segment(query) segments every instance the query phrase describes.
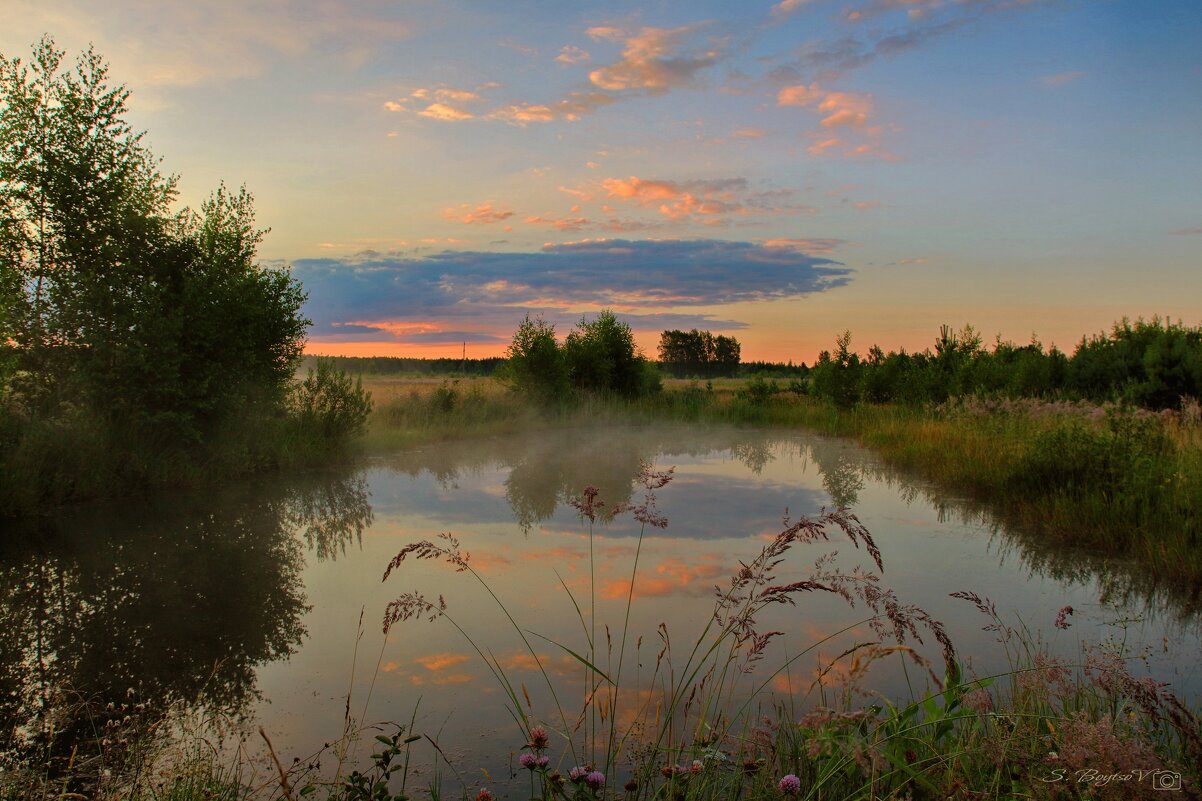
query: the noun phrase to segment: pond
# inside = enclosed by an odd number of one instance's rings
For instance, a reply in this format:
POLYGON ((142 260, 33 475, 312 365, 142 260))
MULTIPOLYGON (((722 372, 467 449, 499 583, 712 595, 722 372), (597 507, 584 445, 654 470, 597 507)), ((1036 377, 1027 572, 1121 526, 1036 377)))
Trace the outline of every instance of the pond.
MULTIPOLYGON (((1038 539, 1002 528, 973 505, 883 466, 872 453, 846 441, 790 431, 658 426, 573 429, 430 445, 353 466, 242 484, 222 491, 159 497, 148 503, 93 506, 14 525, 0 544, 5 627, 0 663, 6 754, 63 760, 111 720, 159 720, 167 710, 264 726, 284 759, 307 759, 342 733, 345 721, 409 723, 436 742, 460 777, 441 759, 416 766, 420 783, 438 769, 446 782, 505 781, 523 742, 499 671, 528 715, 554 730, 581 733, 594 723, 580 713, 598 682, 581 657, 615 680, 623 652, 617 711, 623 726, 653 707, 656 688, 684 676, 688 654, 714 616, 716 594, 783 531, 784 519, 817 518, 825 507, 850 506, 882 553, 881 585, 943 624, 968 672, 981 676, 1007 671, 1008 656, 977 606, 949 594, 967 590, 993 602, 1002 620, 1076 662, 1082 643, 1120 642, 1139 667, 1195 701, 1201 686, 1198 609, 1127 566, 1039 545, 1038 539), (644 503, 640 465, 674 473, 654 495, 667 527, 642 526, 629 510, 605 521, 605 510, 644 503), (447 547, 452 534, 472 571, 458 571, 444 560, 407 558, 382 582, 386 565, 407 545, 425 540, 447 547), (397 622, 385 636, 382 623, 387 603, 408 592, 447 606, 443 617, 397 622), (601 514, 591 526, 572 502, 595 486, 601 514), (1052 625, 1064 606, 1074 608, 1066 631, 1052 625)), ((818 589, 767 607, 755 621, 758 633, 774 632, 753 671, 734 681, 727 704, 754 714, 793 714, 812 706, 838 704, 855 687, 905 701, 930 678, 905 652, 874 655, 867 647, 839 661, 845 649, 881 639, 866 623, 870 610, 818 589)), ((829 526, 830 540, 794 545, 774 572, 776 585, 805 580, 825 553, 839 552, 824 570, 878 572, 868 548, 829 526)), ((941 648, 922 625, 906 643, 941 676, 941 648)))

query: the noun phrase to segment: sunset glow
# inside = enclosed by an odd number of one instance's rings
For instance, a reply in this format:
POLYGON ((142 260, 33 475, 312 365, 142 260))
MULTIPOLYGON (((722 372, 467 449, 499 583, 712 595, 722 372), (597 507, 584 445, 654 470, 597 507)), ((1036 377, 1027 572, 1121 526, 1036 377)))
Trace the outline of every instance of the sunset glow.
POLYGON ((857 349, 929 348, 943 323, 1025 343, 1032 338, 1067 349, 1121 317, 1159 314, 1197 325, 1202 314, 1202 209, 1197 186, 1202 170, 1202 6, 1195 3, 848 0, 666 4, 628 2, 395 4, 368 0, 166 3, 0 0, 0 53, 24 58, 44 32, 73 54, 92 43, 131 92, 131 121, 180 184, 182 203, 195 207, 222 181, 254 192, 261 226, 272 228, 259 254, 270 264, 289 265, 308 291, 309 353, 477 358, 502 355, 522 315, 543 315, 563 336, 582 315, 613 307, 652 356, 661 330, 703 328, 740 339, 744 360, 811 361, 847 328, 857 349))

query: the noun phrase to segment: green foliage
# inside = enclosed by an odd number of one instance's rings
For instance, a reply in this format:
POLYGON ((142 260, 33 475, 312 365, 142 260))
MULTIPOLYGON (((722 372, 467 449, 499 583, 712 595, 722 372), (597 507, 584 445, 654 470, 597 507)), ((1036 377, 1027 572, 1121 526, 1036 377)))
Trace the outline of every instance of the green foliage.
POLYGON ((316 362, 316 368, 309 370, 306 379, 295 387, 293 398, 294 411, 302 429, 317 432, 321 438, 329 442, 340 442, 362 431, 372 410, 371 393, 363 390, 361 378, 356 377, 353 381, 348 374, 336 368, 330 359, 319 358, 316 362))
POLYGON ((814 394, 830 399, 839 407, 850 407, 859 400, 862 368, 858 355, 850 351, 851 331, 846 331, 836 339, 836 350, 834 355, 824 350, 809 374, 814 394))
POLYGON ((654 373, 647 369, 646 359, 637 351, 630 326, 618 320, 611 310, 603 310, 591 321, 584 317, 567 337, 564 346, 564 357, 568 367, 569 378, 574 388, 588 392, 611 393, 630 399, 654 390, 654 373))
MULTIPOLYGON (((285 413, 308 322, 299 313, 306 295, 287 272, 258 265, 255 252, 265 232, 254 226, 253 198, 244 188, 233 194, 221 186, 198 212, 171 212, 177 179, 159 174, 158 162, 126 120, 128 90, 110 83, 107 66, 91 48, 68 69, 50 37, 41 39, 28 63, 0 56, 0 380, 1 418, 21 420, 22 433, 1 443, 0 462, 11 466, 22 440, 39 430, 70 429, 78 436, 97 427, 112 441, 140 443, 125 469, 148 476, 149 461, 196 457, 211 464, 216 442, 238 429, 259 440, 285 413)), ((13 429, 0 418, 0 434, 13 429)))
POLYGON ((543 404, 551 404, 564 400, 568 391, 568 369, 563 352, 556 341, 554 327, 540 317, 533 320, 527 314, 516 331, 507 352, 508 360, 503 371, 504 378, 518 391, 543 404))
POLYGON ((1025 347, 998 338, 992 349, 983 347, 980 335, 969 325, 956 334, 945 324, 935 342, 934 349, 908 355, 905 351, 885 353, 875 345, 864 360, 849 350, 849 331, 838 338, 835 353, 824 352, 810 374, 810 393, 846 408, 858 402, 923 404, 970 396, 990 398, 1037 398, 1070 397, 1098 402, 1121 401, 1152 409, 1178 408, 1189 399, 1202 396, 1202 329, 1152 318, 1151 322, 1122 320, 1109 335, 1082 340, 1071 357, 1054 347, 1047 349, 1035 338, 1025 347))
POLYGON ((694 329, 688 332, 677 330, 663 331, 659 345, 659 360, 662 367, 676 376, 694 376, 703 377, 734 376, 738 370, 742 348, 734 337, 714 336, 711 332, 694 329))
POLYGON ((516 390, 547 406, 567 401, 573 392, 634 398, 657 392, 661 385, 658 371, 636 348, 630 326, 618 320, 611 310, 603 310, 592 321, 585 318, 570 332, 562 346, 557 343, 553 326, 540 318, 533 320, 527 315, 517 329, 507 353, 508 360, 502 375, 516 390))

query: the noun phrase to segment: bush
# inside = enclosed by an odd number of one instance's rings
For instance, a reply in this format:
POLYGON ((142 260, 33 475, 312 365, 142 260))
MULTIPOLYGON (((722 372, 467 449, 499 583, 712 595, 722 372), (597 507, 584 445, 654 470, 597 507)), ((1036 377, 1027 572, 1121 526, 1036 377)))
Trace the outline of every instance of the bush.
POLYGON ((569 393, 568 373, 563 353, 556 341, 554 327, 540 317, 533 320, 527 315, 514 333, 513 340, 507 351, 508 360, 501 371, 501 377, 516 390, 545 405, 563 401, 569 393))
POLYGON ((351 377, 343 371, 336 369, 331 359, 317 359, 316 369, 310 369, 305 380, 295 387, 293 398, 294 413, 303 431, 315 433, 334 443, 343 441, 361 432, 372 409, 371 394, 363 389, 361 379, 357 377, 352 381, 351 377))

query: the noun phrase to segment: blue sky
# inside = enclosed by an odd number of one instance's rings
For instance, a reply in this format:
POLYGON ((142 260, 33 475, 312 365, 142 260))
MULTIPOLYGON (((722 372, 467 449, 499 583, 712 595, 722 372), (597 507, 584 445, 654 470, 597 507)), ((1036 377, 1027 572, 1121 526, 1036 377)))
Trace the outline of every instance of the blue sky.
POLYGON ((44 31, 72 53, 92 42, 132 92, 131 117, 168 170, 181 176, 181 202, 195 206, 221 181, 251 189, 268 236, 260 253, 270 263, 289 263, 310 291, 311 351, 408 355, 499 355, 523 313, 544 314, 564 334, 579 317, 609 306, 630 323, 649 352, 664 327, 702 327, 739 337, 746 358, 811 360, 845 328, 853 331, 853 347, 926 348, 944 323, 1067 348, 1122 316, 1167 315, 1197 325, 1202 313, 1202 3, 1029 0, 786 0, 775 2, 315 2, 0 0, 0 53, 22 56, 44 31))

